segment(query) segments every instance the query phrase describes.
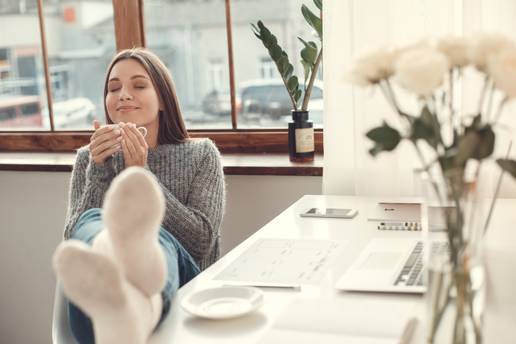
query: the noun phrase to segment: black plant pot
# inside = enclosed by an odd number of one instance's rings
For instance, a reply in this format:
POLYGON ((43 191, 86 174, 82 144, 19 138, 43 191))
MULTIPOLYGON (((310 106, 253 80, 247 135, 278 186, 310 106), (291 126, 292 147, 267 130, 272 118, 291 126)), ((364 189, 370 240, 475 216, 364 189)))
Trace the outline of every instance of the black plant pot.
POLYGON ((307 119, 310 117, 308 111, 298 111, 292 110, 292 120, 288 125, 288 133, 289 155, 290 161, 297 162, 310 162, 314 160, 314 151, 315 151, 313 123, 307 119))

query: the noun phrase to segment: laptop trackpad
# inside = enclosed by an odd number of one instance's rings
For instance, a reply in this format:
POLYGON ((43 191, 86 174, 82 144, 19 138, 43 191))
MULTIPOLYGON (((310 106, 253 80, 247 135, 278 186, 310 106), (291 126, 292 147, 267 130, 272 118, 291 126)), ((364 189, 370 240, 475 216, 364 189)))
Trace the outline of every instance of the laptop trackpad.
POLYGON ((376 252, 371 252, 363 261, 359 269, 376 270, 392 270, 393 267, 396 266, 400 258, 400 252, 384 252, 378 251, 376 252))

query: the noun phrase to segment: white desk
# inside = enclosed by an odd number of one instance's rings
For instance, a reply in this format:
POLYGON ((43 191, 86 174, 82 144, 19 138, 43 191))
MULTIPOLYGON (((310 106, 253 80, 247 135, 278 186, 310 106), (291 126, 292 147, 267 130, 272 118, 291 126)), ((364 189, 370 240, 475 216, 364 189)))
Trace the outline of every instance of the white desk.
MULTIPOLYGON (((413 302, 419 315, 420 320, 413 343, 421 342, 424 319, 424 297, 415 295, 369 294, 339 292, 334 289, 334 284, 372 237, 404 237, 413 238, 422 234, 415 232, 398 232, 378 231, 374 222, 367 221, 367 215, 370 204, 377 200, 368 198, 336 196, 316 196, 308 195, 303 197, 193 280, 179 291, 173 301, 171 310, 160 330, 150 342, 151 344, 164 343, 227 343, 232 342, 242 344, 259 342, 285 308, 294 300, 326 300, 337 302, 344 300, 356 300, 365 302, 391 300, 402 303, 413 302), (262 289, 265 293, 265 303, 258 312, 237 319, 221 321, 214 321, 199 319, 191 316, 182 309, 179 301, 189 291, 222 285, 212 279, 237 257, 258 238, 320 239, 348 241, 345 251, 338 263, 331 267, 320 285, 303 287, 299 290, 262 289), (359 215, 352 220, 340 219, 301 218, 298 214, 311 207, 350 207, 359 209, 359 215)), ((485 343, 516 343, 516 332, 513 328, 516 323, 516 296, 513 289, 516 284, 516 269, 512 264, 516 259, 516 200, 499 200, 494 214, 491 228, 487 238, 489 250, 488 258, 490 263, 497 263, 493 268, 490 264, 491 278, 496 280, 495 287, 491 286, 488 292, 488 310, 486 316, 485 343), (505 269, 510 269, 508 273, 504 273, 505 269)), ((387 317, 393 314, 371 314, 371 317, 387 317)), ((352 314, 354 309, 342 309, 343 314, 352 314)))

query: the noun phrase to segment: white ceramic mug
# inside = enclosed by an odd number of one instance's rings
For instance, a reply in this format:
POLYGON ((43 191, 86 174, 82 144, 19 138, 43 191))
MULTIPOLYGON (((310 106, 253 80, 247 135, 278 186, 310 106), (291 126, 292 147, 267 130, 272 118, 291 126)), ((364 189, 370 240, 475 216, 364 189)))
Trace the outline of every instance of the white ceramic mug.
MULTIPOLYGON (((141 126, 143 127, 137 127, 137 130, 141 132, 140 133, 144 136, 142 137, 146 137, 148 132, 146 128, 146 127, 141 126)), ((106 125, 106 126, 119 128, 119 124, 110 124, 106 125)))

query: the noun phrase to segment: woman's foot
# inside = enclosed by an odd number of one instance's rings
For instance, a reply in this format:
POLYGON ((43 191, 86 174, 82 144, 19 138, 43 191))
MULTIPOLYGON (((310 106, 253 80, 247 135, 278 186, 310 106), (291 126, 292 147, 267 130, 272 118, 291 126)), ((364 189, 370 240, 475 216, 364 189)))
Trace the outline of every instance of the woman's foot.
POLYGON ((109 234, 110 242, 115 258, 123 270, 128 281, 148 296, 158 293, 163 289, 166 279, 166 261, 158 240, 159 229, 165 212, 165 201, 161 188, 152 173, 142 168, 129 167, 114 179, 106 195, 103 207, 103 218, 106 229, 109 234))
POLYGON ((69 240, 60 244, 53 255, 53 266, 68 298, 92 318, 96 343, 101 344, 121 343, 140 344, 145 343, 156 322, 156 311, 154 301, 129 284, 124 278, 114 261, 106 255, 96 252, 89 246, 81 242, 73 240, 69 240))

